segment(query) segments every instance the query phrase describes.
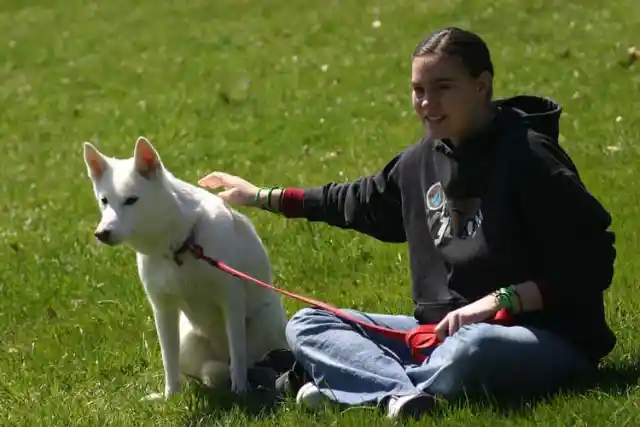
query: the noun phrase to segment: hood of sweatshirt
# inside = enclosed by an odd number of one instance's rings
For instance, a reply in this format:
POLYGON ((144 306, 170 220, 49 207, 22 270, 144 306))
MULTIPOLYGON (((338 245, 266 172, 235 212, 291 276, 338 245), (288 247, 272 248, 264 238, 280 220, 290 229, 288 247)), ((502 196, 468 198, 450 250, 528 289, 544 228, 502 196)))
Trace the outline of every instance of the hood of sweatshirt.
POLYGON ((475 157, 482 154, 495 140, 496 134, 501 132, 505 126, 515 125, 517 121, 525 126, 556 141, 559 136, 559 125, 562 108, 558 103, 549 98, 527 95, 520 95, 492 101, 492 105, 496 110, 496 114, 490 123, 485 127, 454 146, 451 141, 446 139, 435 141, 435 148, 448 156, 461 160, 470 156, 475 157))

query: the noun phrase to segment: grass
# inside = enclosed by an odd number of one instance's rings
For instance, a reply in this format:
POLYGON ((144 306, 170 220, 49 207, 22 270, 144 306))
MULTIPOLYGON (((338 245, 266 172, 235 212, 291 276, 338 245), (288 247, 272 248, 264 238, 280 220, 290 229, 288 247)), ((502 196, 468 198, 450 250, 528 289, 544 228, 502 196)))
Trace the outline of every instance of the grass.
MULTIPOLYGON (((589 390, 530 403, 507 416, 496 406, 469 404, 447 409, 433 421, 445 426, 548 425, 636 425, 640 420, 636 342, 640 332, 639 257, 640 180, 636 168, 640 161, 640 75, 638 66, 620 66, 629 46, 640 43, 640 21, 635 0, 571 2, 546 0, 388 1, 329 0, 324 2, 221 0, 163 1, 1 0, 0 97, 1 106, 0 225, 0 424, 8 426, 331 425, 386 425, 380 414, 363 409, 306 414, 289 402, 272 414, 258 415, 238 405, 218 409, 215 399, 202 399, 190 391, 165 405, 142 404, 138 398, 162 388, 162 364, 150 310, 137 278, 133 253, 125 248, 99 248, 91 234, 99 217, 82 159, 81 143, 88 139, 109 155, 130 156, 137 135, 146 135, 157 147, 169 169, 191 183, 212 169, 223 170, 262 184, 309 185, 352 179, 375 170, 421 134, 409 103, 409 60, 412 47, 430 30, 454 23, 478 31, 491 46, 497 71, 496 96, 529 93, 551 96, 564 106, 561 141, 579 166, 588 186, 613 214, 619 254, 614 284, 607 294, 607 314, 620 342, 603 364, 603 383, 589 390)), ((249 212, 270 251, 278 285, 344 306, 387 313, 410 311, 408 265, 405 245, 386 245, 352 233, 254 211, 249 212)), ((287 299, 289 314, 302 306, 287 299)))

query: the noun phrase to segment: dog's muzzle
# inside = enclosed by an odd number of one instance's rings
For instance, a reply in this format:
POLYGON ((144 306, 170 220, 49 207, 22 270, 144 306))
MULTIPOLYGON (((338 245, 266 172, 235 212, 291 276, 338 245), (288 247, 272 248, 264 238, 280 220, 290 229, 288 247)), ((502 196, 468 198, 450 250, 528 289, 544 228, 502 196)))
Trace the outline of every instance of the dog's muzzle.
POLYGON ((94 235, 97 239, 99 241, 104 244, 111 245, 113 244, 113 235, 110 229, 103 229, 101 230, 97 230, 94 234, 94 235))

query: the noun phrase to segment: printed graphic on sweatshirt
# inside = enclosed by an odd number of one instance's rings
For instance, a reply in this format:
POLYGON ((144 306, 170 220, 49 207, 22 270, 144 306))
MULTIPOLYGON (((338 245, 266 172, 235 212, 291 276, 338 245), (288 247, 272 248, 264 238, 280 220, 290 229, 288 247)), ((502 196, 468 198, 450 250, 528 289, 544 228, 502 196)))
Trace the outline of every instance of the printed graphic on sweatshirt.
POLYGON ((425 195, 425 200, 429 218, 429 227, 436 246, 446 242, 453 237, 464 240, 470 237, 474 237, 482 222, 481 200, 477 198, 454 200, 448 200, 440 182, 437 182, 431 186, 425 195))

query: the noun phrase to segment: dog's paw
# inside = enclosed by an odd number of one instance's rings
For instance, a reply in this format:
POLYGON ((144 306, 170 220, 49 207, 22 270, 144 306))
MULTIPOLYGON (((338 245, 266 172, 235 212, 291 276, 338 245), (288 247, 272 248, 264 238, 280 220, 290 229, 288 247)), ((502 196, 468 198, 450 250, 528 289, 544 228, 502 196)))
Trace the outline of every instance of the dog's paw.
POLYGON ((249 389, 248 383, 249 382, 245 381, 243 383, 239 382, 240 383, 232 383, 231 389, 233 393, 240 394, 245 393, 250 390, 249 389))
POLYGON ((165 396, 161 393, 152 393, 142 398, 141 401, 145 401, 154 402, 163 401, 165 400, 165 396))
POLYGON ((214 361, 209 361, 204 363, 200 371, 200 379, 203 384, 207 387, 215 387, 219 384, 229 380, 229 369, 228 365, 220 362, 214 361))
POLYGON ((140 400, 147 401, 151 401, 156 402, 161 401, 165 401, 169 400, 172 396, 176 395, 179 392, 175 389, 169 388, 166 388, 164 393, 153 393, 149 394, 140 400))
POLYGON ((249 387, 246 370, 242 373, 238 373, 240 372, 234 373, 232 371, 231 378, 231 389, 233 393, 239 394, 247 392, 249 387))

